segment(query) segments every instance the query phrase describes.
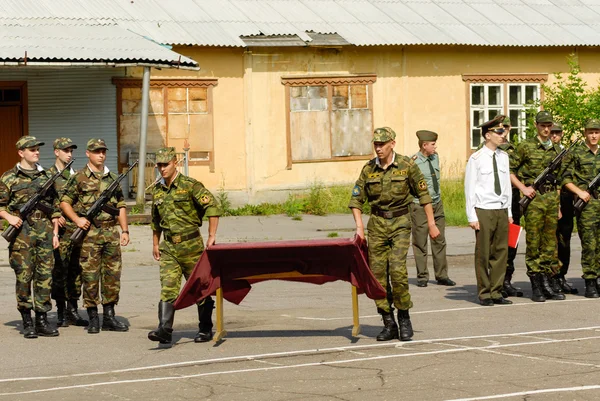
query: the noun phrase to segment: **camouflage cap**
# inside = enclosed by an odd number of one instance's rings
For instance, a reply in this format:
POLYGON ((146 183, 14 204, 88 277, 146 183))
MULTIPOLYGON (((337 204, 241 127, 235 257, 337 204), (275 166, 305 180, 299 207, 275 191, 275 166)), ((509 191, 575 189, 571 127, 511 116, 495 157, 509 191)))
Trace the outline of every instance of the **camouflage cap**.
POLYGON ((488 132, 494 130, 503 130, 500 132, 504 132, 503 120, 504 121, 506 117, 507 116, 499 114, 491 120, 485 122, 477 128, 481 128, 481 135, 483 136, 488 132))
POLYGON ((541 111, 536 114, 535 121, 537 123, 552 123, 553 121, 553 117, 551 113, 547 111, 541 111))
POLYGON ((54 143, 53 144, 54 149, 58 149, 63 150, 70 148, 76 149, 77 147, 70 138, 62 137, 55 139, 54 143))
POLYGON ((45 142, 38 141, 36 137, 32 136, 23 136, 16 142, 16 146, 17 150, 21 150, 32 147, 39 146, 43 146, 45 142))
POLYGON ((93 151, 97 150, 102 149, 108 150, 104 140, 99 138, 91 138, 87 143, 87 150, 89 151, 93 151))
POLYGON ((510 117, 506 116, 503 121, 502 123, 504 127, 508 126, 512 126, 511 125, 510 117))
POLYGON ((551 132, 562 132, 563 130, 562 124, 560 123, 555 122, 551 128, 551 132))
POLYGON ((176 152, 174 147, 167 147, 159 149, 156 153, 156 163, 168 163, 175 158, 176 158, 176 152))
POLYGON ((585 129, 600 129, 600 119, 590 119, 586 124, 585 129))
POLYGON ((432 131, 426 130, 420 130, 416 132, 416 135, 420 141, 429 142, 433 141, 437 141, 438 135, 438 134, 432 131))
POLYGON ((372 141, 373 142, 387 142, 393 140, 395 140, 396 135, 395 133, 391 128, 387 127, 382 127, 374 130, 374 135, 372 141))

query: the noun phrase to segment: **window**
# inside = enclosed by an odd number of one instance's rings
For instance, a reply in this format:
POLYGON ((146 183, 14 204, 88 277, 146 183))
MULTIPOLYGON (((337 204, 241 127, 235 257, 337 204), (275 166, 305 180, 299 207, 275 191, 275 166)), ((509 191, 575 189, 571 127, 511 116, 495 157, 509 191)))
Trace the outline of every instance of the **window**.
POLYGON ((296 162, 311 162, 365 159, 372 157, 373 150, 371 141, 373 126, 372 97, 372 84, 376 81, 374 75, 362 76, 324 77, 315 78, 311 77, 283 78, 283 83, 286 87, 288 132, 288 169, 296 162))
POLYGON ((541 85, 547 80, 547 74, 537 75, 493 75, 463 76, 463 80, 467 82, 469 94, 468 98, 469 104, 469 149, 476 149, 482 141, 481 130, 477 127, 484 122, 494 118, 497 114, 503 114, 509 116, 511 123, 511 138, 524 138, 527 125, 527 119, 531 117, 526 114, 527 104, 540 100, 541 96, 541 85))

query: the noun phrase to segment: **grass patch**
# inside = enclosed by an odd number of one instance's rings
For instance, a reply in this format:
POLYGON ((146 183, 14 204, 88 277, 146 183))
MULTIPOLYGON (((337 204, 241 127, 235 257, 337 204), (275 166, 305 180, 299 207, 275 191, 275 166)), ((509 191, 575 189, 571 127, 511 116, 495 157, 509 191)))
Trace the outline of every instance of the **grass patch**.
POLYGON ((331 232, 327 234, 327 237, 331 238, 335 238, 339 237, 339 234, 336 232, 331 232))
POLYGON ((466 216, 464 188, 464 179, 458 180, 444 180, 440 182, 442 198, 443 202, 446 221, 446 226, 464 226, 468 225, 467 217, 466 216))

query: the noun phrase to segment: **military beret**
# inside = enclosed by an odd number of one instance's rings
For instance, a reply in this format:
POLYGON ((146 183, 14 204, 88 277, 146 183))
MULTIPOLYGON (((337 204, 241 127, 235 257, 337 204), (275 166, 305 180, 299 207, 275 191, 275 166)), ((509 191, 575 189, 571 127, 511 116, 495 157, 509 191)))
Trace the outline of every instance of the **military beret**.
POLYGON ((541 111, 536 114, 536 115, 535 119, 536 123, 552 123, 553 121, 553 117, 551 113, 547 111, 541 111))
POLYGON ((416 132, 416 135, 420 141, 428 142, 433 141, 437 141, 438 135, 438 134, 432 131, 426 130, 420 130, 416 132))
POLYGON ((586 124, 585 129, 600 129, 600 120, 598 119, 590 119, 586 124))
POLYGON ((58 149, 63 150, 70 148, 72 148, 76 149, 77 147, 70 138, 62 137, 55 139, 54 143, 53 144, 54 149, 58 149))
POLYGON ((159 149, 156 153, 156 163, 168 163, 176 157, 176 152, 174 147, 166 147, 159 149))
POLYGON ((551 132, 562 132, 563 130, 562 124, 555 122, 551 128, 551 132))
POLYGON ((374 134, 372 142, 387 142, 395 139, 396 135, 394 131, 391 128, 387 127, 382 127, 374 130, 374 134))
POLYGON ((481 128, 481 135, 483 136, 488 132, 494 130, 500 129, 504 132, 503 122, 505 118, 505 115, 497 115, 497 116, 493 118, 493 119, 483 123, 477 128, 481 128))
POLYGON ((43 146, 45 142, 38 141, 36 137, 32 136, 23 136, 16 142, 16 146, 17 150, 21 150, 37 146, 43 146))
POLYGON ((101 149, 109 150, 108 149, 104 140, 99 138, 91 138, 87 143, 87 150, 89 151, 93 151, 101 149))

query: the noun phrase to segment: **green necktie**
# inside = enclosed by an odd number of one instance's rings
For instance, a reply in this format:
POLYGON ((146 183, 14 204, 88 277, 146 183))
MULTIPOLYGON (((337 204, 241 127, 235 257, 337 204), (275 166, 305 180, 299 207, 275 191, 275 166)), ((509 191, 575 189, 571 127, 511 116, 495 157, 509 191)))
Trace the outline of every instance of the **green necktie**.
POLYGON ((499 195, 501 194, 501 189, 499 177, 498 173, 498 169, 496 159, 496 154, 494 151, 493 157, 493 161, 494 181, 494 189, 496 194, 499 195))
POLYGON ((430 173, 432 178, 434 194, 435 193, 436 195, 439 191, 439 185, 438 180, 436 175, 432 164, 430 159, 428 157, 427 160, 429 165, 430 173))

